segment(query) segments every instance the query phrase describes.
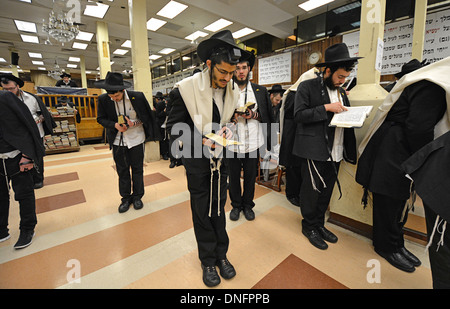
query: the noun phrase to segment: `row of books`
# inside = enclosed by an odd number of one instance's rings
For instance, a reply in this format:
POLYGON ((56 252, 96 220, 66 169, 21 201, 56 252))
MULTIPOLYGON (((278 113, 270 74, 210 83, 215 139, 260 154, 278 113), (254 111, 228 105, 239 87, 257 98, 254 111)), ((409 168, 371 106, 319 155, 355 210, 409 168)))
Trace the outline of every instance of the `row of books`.
POLYGON ((74 124, 69 123, 69 121, 67 120, 62 120, 60 121, 55 121, 55 122, 57 126, 53 130, 54 134, 55 133, 74 132, 76 132, 76 125, 74 124))
POLYGON ((47 107, 49 111, 53 117, 72 116, 74 115, 74 110, 72 107, 68 106, 64 107, 56 107, 56 109, 52 109, 48 107, 47 107))
POLYGON ((66 134, 56 135, 48 135, 44 136, 44 138, 45 148, 50 150, 68 148, 72 147, 76 147, 79 145, 78 144, 75 133, 71 132, 70 132, 66 134))

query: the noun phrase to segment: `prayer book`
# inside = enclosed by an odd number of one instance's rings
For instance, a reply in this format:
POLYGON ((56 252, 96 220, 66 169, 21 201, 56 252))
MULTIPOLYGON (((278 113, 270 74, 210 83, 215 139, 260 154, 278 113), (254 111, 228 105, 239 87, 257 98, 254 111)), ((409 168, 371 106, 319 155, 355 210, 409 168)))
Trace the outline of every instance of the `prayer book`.
POLYGON ((248 109, 253 109, 255 105, 255 103, 253 102, 247 102, 244 106, 240 107, 239 107, 234 111, 239 114, 244 114, 246 113, 248 109))
POLYGON ((330 126, 340 127, 347 128, 360 128, 363 126, 364 122, 369 115, 373 107, 374 106, 356 106, 354 107, 345 107, 349 110, 339 113, 335 113, 330 123, 330 126))
POLYGON ((241 144, 240 142, 233 140, 229 140, 222 136, 218 135, 214 133, 208 133, 210 134, 206 134, 205 137, 211 140, 215 143, 220 145, 224 147, 231 145, 237 145, 241 144))

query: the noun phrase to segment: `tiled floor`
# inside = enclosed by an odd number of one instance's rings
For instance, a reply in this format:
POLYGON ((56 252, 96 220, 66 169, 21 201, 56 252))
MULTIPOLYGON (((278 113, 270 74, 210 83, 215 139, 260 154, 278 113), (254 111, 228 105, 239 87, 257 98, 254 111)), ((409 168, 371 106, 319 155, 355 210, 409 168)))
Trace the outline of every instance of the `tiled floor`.
MULTIPOLYGON (((0 288, 32 288, 93 289, 102 288, 125 289, 205 289, 194 237, 184 167, 170 169, 168 161, 145 163, 145 185, 144 208, 119 214, 117 208, 120 202, 117 177, 110 150, 102 144, 82 146, 79 152, 52 155, 45 158, 45 187, 36 191, 38 222, 33 245, 21 250, 14 250, 13 246, 18 237, 19 210, 17 202, 12 199, 9 223, 11 238, 0 244, 0 288)), ((227 221, 230 244, 228 257, 237 270, 236 278, 222 281, 217 289, 431 289, 431 276, 427 255, 423 245, 408 241, 405 246, 420 257, 423 263, 414 273, 406 273, 395 269, 373 252, 370 240, 330 224, 326 225, 339 236, 339 242, 322 251, 313 247, 301 233, 301 216, 298 208, 288 202, 283 194, 257 185, 255 200, 256 220, 249 222, 242 217, 239 221, 227 221), (381 279, 379 283, 372 283, 374 277, 381 279)), ((225 210, 230 211, 229 200, 225 210)))

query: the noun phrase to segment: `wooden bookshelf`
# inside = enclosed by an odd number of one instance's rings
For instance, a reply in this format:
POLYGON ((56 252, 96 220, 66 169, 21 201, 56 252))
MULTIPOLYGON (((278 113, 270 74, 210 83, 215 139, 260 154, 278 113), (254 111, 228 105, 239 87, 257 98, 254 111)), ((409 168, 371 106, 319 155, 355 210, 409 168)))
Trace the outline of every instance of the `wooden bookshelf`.
POLYGON ((57 123, 57 127, 53 129, 53 132, 51 136, 48 135, 44 137, 44 141, 46 150, 46 154, 51 154, 78 151, 80 150, 77 128, 77 124, 75 115, 53 115, 53 120, 57 123))

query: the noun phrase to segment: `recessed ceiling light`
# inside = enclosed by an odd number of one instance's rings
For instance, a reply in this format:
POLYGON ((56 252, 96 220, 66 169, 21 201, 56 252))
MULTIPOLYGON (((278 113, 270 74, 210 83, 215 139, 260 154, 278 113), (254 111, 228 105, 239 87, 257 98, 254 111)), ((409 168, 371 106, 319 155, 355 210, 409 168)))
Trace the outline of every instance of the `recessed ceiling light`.
POLYGON ((201 31, 197 31, 195 32, 190 35, 184 38, 191 41, 193 41, 200 37, 204 37, 208 35, 207 33, 201 31))
POLYGON ((35 65, 44 65, 44 62, 42 61, 33 61, 31 62, 35 65))
POLYGON ((91 71, 85 71, 85 74, 91 74, 93 72, 91 71))
POLYGON ((67 67, 70 68, 77 68, 77 65, 75 64, 67 64, 67 67))
POLYGON ((213 32, 217 32, 217 31, 226 27, 234 23, 232 22, 222 18, 204 28, 206 30, 213 32))
POLYGON ((80 58, 78 57, 69 57, 69 61, 74 62, 80 62, 80 58))
POLYGON ((39 40, 37 36, 29 35, 27 35, 21 34, 21 39, 22 37, 23 42, 34 43, 39 43, 39 40))
POLYGON ((109 5, 104 4, 100 3, 96 3, 96 5, 86 5, 86 7, 83 14, 87 16, 90 16, 99 18, 103 18, 107 12, 109 8, 109 5))
POLYGON ((74 42, 72 46, 72 48, 80 49, 84 49, 83 50, 87 48, 88 44, 84 43, 74 42))
POLYGON ((161 50, 160 49, 159 53, 164 54, 169 54, 174 51, 175 51, 175 49, 169 48, 165 48, 161 50))
POLYGON ((7 61, 3 58, 0 58, 0 62, 5 62, 7 61))
POLYGON ((36 24, 31 22, 16 20, 14 20, 15 23, 19 31, 30 32, 37 33, 37 31, 36 24))
POLYGON ((250 34, 255 32, 256 31, 247 27, 233 33, 232 32, 232 36, 236 39, 237 39, 250 34))
POLYGON ((157 13, 157 15, 172 19, 185 10, 188 6, 177 2, 172 0, 157 13))
POLYGON ((309 11, 324 5, 334 1, 335 0, 310 0, 308 1, 298 5, 301 8, 306 11, 309 11))
POLYGON ((150 55, 149 58, 151 60, 156 60, 162 57, 163 56, 157 55, 150 55))
POLYGON ((44 67, 38 67, 38 70, 44 70, 45 72, 46 68, 44 67))
POLYGON ((41 58, 42 60, 42 54, 40 53, 28 52, 30 58, 41 58))
POLYGON ((128 52, 128 50, 120 49, 116 49, 113 53, 113 54, 124 55, 128 52))
POLYGON ((87 41, 91 41, 92 37, 93 37, 94 33, 92 33, 80 31, 76 37, 77 40, 87 41))
POLYGON ((132 47, 131 44, 131 40, 126 40, 121 46, 126 48, 130 48, 132 47))
POLYGON ((152 31, 156 31, 168 22, 154 18, 152 18, 147 21, 147 29, 152 31))

